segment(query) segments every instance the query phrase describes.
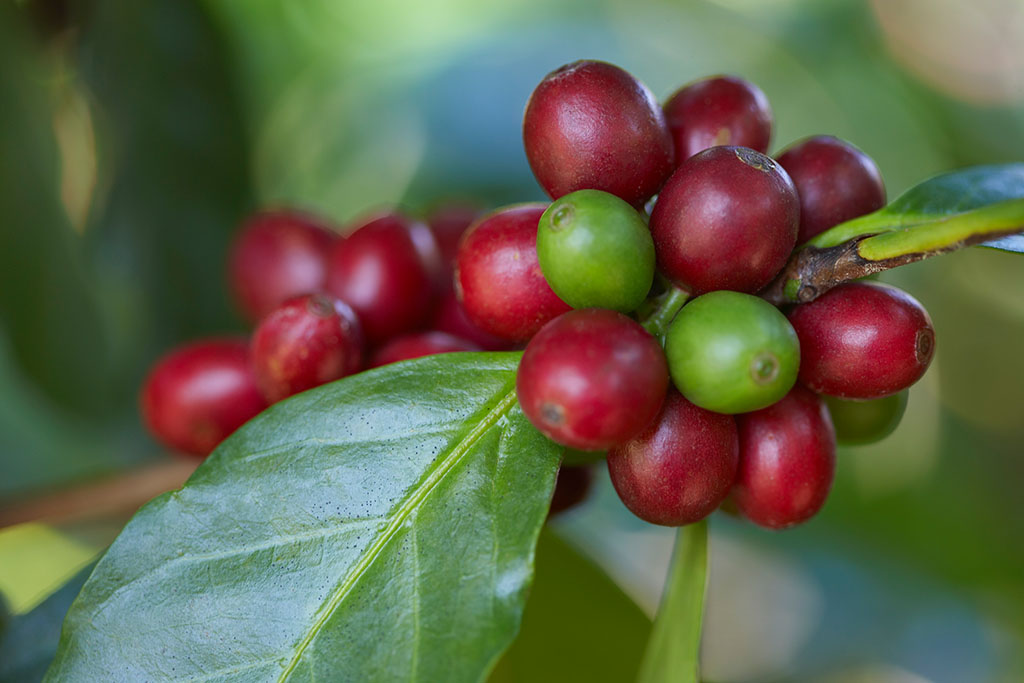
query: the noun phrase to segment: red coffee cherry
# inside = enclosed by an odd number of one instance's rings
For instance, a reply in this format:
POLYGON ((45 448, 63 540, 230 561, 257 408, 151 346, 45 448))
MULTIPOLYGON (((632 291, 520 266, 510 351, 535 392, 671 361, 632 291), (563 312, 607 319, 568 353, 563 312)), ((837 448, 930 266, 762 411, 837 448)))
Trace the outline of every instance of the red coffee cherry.
POLYGON ((662 404, 668 385, 668 371, 663 351, 657 341, 638 324, 623 314, 603 309, 580 309, 560 316, 543 327, 526 346, 517 374, 517 394, 524 413, 541 432, 561 445, 580 450, 604 450, 633 438, 655 418, 662 404))
POLYGON ((515 348, 513 343, 484 331, 470 321, 453 289, 442 295, 431 322, 430 327, 435 330, 446 333, 473 343, 486 351, 501 351, 515 348))
POLYGON ((580 504, 586 499, 593 485, 594 473, 591 467, 563 466, 559 470, 548 515, 549 518, 559 514, 580 504))
POLYGON ((249 218, 242 227, 230 250, 228 268, 231 288, 240 308, 250 320, 257 321, 290 297, 324 289, 327 253, 337 239, 337 235, 321 219, 296 211, 282 210, 259 213, 249 218))
POLYGON ((672 140, 662 113, 650 91, 629 73, 614 65, 597 61, 579 61, 563 66, 546 76, 533 92, 527 104, 523 126, 524 146, 529 163, 540 185, 554 199, 579 189, 597 189, 616 195, 635 206, 640 206, 659 190, 673 168, 672 140))
POLYGON ((374 353, 370 366, 372 368, 419 357, 444 353, 466 351, 481 351, 480 347, 473 343, 446 333, 437 331, 416 333, 396 338, 387 343, 374 353))
POLYGON ((373 216, 361 222, 358 228, 333 248, 328 259, 327 291, 350 304, 357 314, 368 342, 376 343, 423 326, 431 315, 435 292, 440 285, 440 258, 436 242, 428 228, 397 213, 391 212, 373 216))
POLYGON ((650 223, 659 265, 663 273, 681 286, 695 293, 724 289, 753 293, 766 286, 785 264, 795 244, 799 221, 799 200, 791 180, 778 164, 763 154, 743 147, 713 147, 697 154, 682 163, 661 191, 652 213, 650 223))
POLYGON ((248 345, 244 339, 225 338, 199 341, 177 348, 164 356, 154 365, 143 385, 140 400, 141 414, 146 425, 155 438, 172 449, 199 456, 206 456, 226 437, 265 408, 267 404, 258 389, 250 367, 248 345))
POLYGON ((847 399, 875 399, 904 390, 916 382, 926 371, 934 354, 935 336, 930 318, 921 304, 906 292, 879 282, 849 282, 834 288, 812 302, 794 307, 788 316, 799 338, 801 353, 800 382, 816 392, 847 399))
POLYGON ((542 204, 524 204, 499 209, 477 222, 463 238, 456 261, 456 290, 466 313, 475 325, 486 332, 511 341, 526 341, 548 321, 569 310, 569 306, 556 296, 544 278, 538 260, 536 246, 538 222, 546 207, 542 204))
POLYGON ((739 454, 739 443, 736 422, 732 416, 707 411, 691 403, 676 391, 670 389, 660 414, 644 431, 629 441, 609 450, 607 461, 612 483, 624 504, 636 515, 647 522, 668 526, 680 526, 699 521, 715 510, 728 495, 736 476, 739 454))
POLYGON ((781 401, 762 410, 738 416, 740 454, 738 475, 730 496, 741 514, 758 525, 774 529, 782 529, 804 522, 816 514, 823 505, 832 485, 835 466, 835 437, 831 421, 824 403, 818 396, 798 385, 781 401))
POLYGON ((363 341, 361 327, 353 310, 344 302, 324 294, 311 294, 290 299, 265 318, 254 331, 251 348, 252 364, 260 390, 268 401, 275 402, 297 393, 357 372, 361 369, 363 341))
POLYGON ((795 143, 777 157, 778 163, 787 171, 796 187, 800 201, 800 228, 797 243, 802 243, 838 224, 882 208, 886 201, 885 187, 879 170, 872 159, 848 142, 829 136, 816 136, 795 143))
POLYGON ((717 76, 700 80, 685 86, 671 96, 664 106, 665 116, 674 141, 677 166, 702 150, 715 146, 743 146, 766 154, 770 142, 773 116, 767 97, 756 85, 738 77, 728 76, 717 76))
POLYGON ((444 290, 449 290, 452 286, 452 276, 459 244, 463 235, 481 213, 480 207, 467 203, 451 202, 439 206, 427 215, 426 221, 438 245, 445 275, 444 290))

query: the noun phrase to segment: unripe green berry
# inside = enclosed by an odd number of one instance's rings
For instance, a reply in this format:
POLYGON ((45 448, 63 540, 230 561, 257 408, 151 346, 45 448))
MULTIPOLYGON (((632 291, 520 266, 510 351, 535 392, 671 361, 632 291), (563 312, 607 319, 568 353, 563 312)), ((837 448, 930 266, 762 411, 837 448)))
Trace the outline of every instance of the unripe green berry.
POLYGON ((864 445, 879 441, 890 435, 899 424, 906 409, 909 391, 905 390, 879 399, 858 401, 854 400, 846 400, 829 396, 823 396, 833 421, 838 443, 845 445, 864 445))
POLYGON ((793 387, 798 373, 800 356, 798 339, 792 327, 781 312, 763 299, 743 293, 721 290, 700 296, 685 306, 673 322, 667 334, 666 349, 671 376, 677 388, 692 403, 711 411, 730 414, 744 413, 764 408, 781 399, 793 387))
POLYGON ((611 194, 596 190, 580 190, 564 196, 552 203, 544 213, 538 225, 537 248, 541 269, 552 290, 564 301, 574 308, 605 308, 627 313, 637 308, 647 296, 653 281, 655 262, 654 244, 646 223, 641 215, 625 201, 611 194))

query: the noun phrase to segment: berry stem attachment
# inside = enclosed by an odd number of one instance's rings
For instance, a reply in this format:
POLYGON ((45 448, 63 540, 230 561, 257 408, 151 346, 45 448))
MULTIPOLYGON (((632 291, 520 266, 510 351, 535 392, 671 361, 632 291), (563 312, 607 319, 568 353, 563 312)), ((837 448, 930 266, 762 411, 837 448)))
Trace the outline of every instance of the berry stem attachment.
POLYGON ((975 210, 917 224, 896 227, 870 226, 866 221, 874 214, 839 225, 816 238, 794 254, 784 269, 760 295, 775 305, 809 302, 841 283, 1020 232, 1024 229, 1021 216, 1024 200, 1009 200, 975 210), (833 244, 837 236, 847 237, 852 230, 872 229, 874 234, 850 235, 846 241, 833 244))
POLYGON ((654 306, 650 312, 645 314, 640 322, 641 326, 653 336, 663 342, 669 326, 690 297, 690 293, 674 284, 662 280, 667 287, 667 291, 662 294, 653 302, 654 306))

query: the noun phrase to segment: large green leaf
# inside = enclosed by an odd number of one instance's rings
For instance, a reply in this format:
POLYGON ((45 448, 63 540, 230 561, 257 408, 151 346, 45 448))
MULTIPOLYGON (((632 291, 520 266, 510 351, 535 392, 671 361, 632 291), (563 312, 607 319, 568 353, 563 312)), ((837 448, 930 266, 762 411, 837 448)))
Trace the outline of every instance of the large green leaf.
POLYGON ((541 536, 537 552, 537 573, 524 614, 521 632, 492 675, 490 683, 562 683, 566 681, 632 681, 639 666, 651 625, 650 620, 632 600, 599 568, 547 529, 541 536))
MULTIPOLYGON (((834 246, 862 235, 894 232, 917 226, 934 226, 935 230, 949 233, 941 238, 946 241, 959 235, 986 231, 1003 233, 1014 230, 1024 230, 1024 163, 973 167, 937 176, 915 186, 878 211, 844 223, 812 239, 808 244, 820 247, 834 246)), ((983 246, 1012 251, 1024 251, 1024 239, 1019 234, 986 242, 983 246)), ((923 231, 917 230, 917 236, 924 235, 923 231)))
POLYGON ((699 683, 699 654, 707 576, 707 521, 682 527, 678 532, 671 566, 659 610, 637 680, 641 683, 699 683))
POLYGON ((514 385, 518 353, 471 353, 422 358, 347 378, 276 404, 225 441, 180 491, 161 496, 142 509, 111 546, 68 614, 57 657, 48 680, 217 680, 476 681, 484 678, 517 631, 533 567, 534 548, 552 491, 561 450, 529 425, 516 403, 514 385))

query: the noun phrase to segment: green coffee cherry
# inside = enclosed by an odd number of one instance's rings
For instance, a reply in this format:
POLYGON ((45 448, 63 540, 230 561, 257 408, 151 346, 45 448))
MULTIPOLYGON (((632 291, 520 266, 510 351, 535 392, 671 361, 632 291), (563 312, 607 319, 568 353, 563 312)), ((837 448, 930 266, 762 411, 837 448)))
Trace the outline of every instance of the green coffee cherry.
POLYGON ((722 290, 702 295, 685 306, 670 326, 665 344, 671 377, 677 388, 692 403, 711 411, 730 414, 749 412, 769 406, 784 397, 795 383, 799 366, 799 343, 795 332, 782 312, 762 299, 748 294, 722 290))
POLYGON ((652 284, 655 266, 655 255, 653 241, 643 217, 625 201, 611 194, 596 190, 580 190, 563 196, 551 204, 540 219, 537 237, 537 249, 541 269, 550 287, 561 299, 574 308, 605 308, 627 313, 633 311, 643 302, 652 284))
POLYGON ((899 424, 905 411, 908 400, 909 391, 905 390, 879 399, 862 401, 846 400, 828 396, 823 397, 831 414, 838 442, 845 445, 864 445, 879 441, 890 435, 899 424))

